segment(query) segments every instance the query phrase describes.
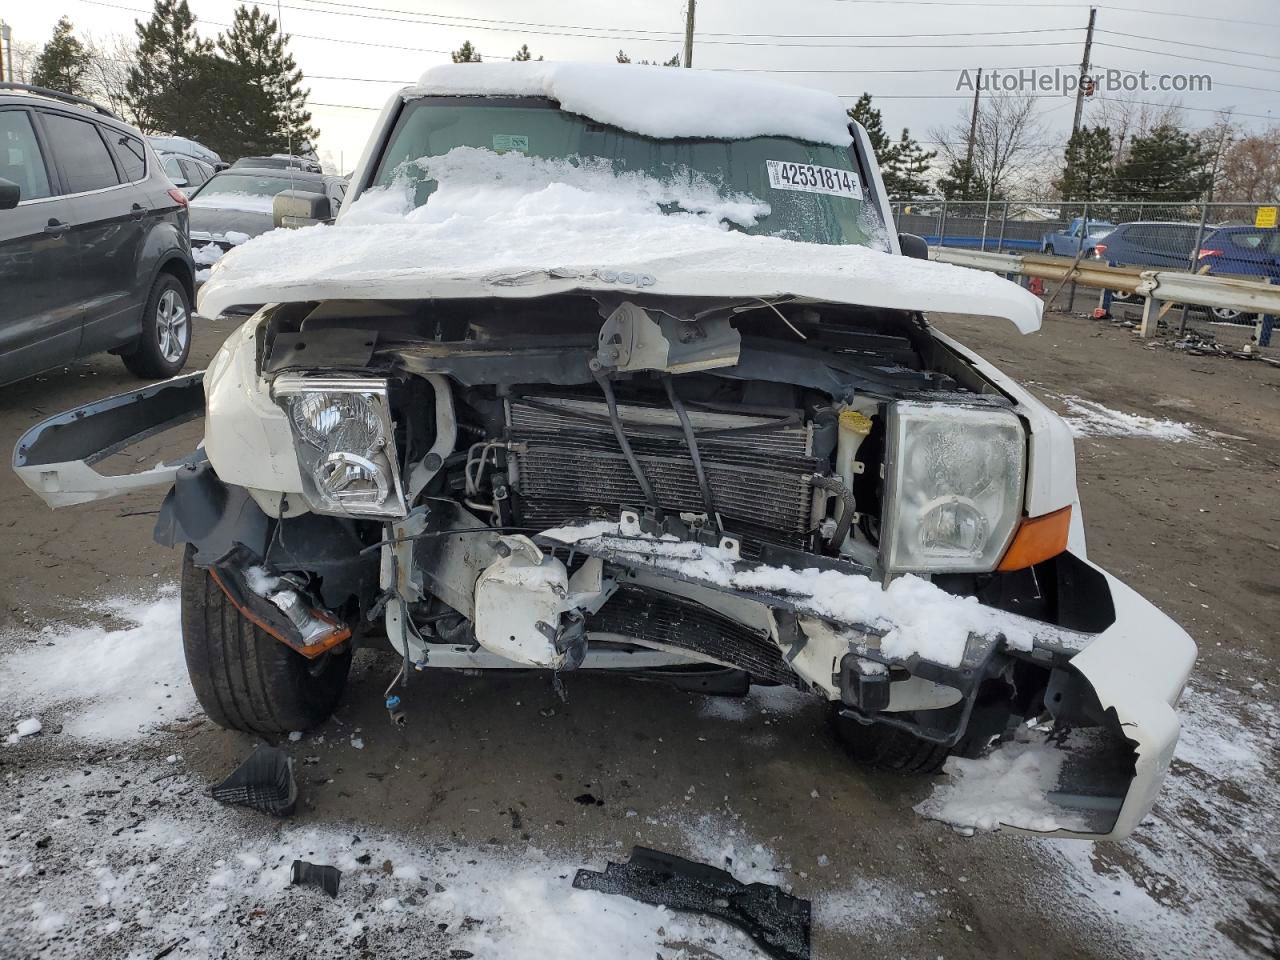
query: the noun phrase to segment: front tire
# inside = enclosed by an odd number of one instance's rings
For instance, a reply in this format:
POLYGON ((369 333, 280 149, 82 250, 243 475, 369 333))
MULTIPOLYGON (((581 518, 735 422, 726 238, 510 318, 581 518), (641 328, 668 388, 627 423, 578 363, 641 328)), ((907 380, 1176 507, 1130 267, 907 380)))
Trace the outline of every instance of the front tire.
POLYGON ((161 273, 157 278, 147 299, 142 318, 142 331, 138 338, 121 356, 126 368, 136 376, 145 379, 165 379, 176 375, 184 367, 189 355, 192 336, 192 308, 186 290, 178 278, 168 273, 161 273))
POLYGON ((839 703, 831 705, 829 720, 836 735, 843 742, 852 758, 858 763, 910 775, 926 775, 938 772, 952 753, 961 752, 960 745, 949 747, 916 737, 900 728, 878 723, 862 724, 852 718, 841 716, 839 703))
POLYGON ((303 657, 244 617, 206 570, 194 566, 192 547, 188 546, 182 559, 181 588, 181 616, 184 651, 190 679, 200 705, 215 723, 225 728, 260 734, 284 734, 317 726, 332 714, 344 690, 351 663, 350 648, 341 653, 329 652, 313 660, 303 657))

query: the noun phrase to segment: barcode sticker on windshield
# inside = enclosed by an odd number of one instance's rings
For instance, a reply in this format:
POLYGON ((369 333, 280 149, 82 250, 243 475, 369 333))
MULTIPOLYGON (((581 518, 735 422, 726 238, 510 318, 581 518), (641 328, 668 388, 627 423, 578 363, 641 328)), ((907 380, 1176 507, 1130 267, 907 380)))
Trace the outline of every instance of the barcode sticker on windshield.
POLYGON ((529 149, 529 143, 528 136, 524 135, 494 134, 492 138, 492 147, 495 152, 502 153, 513 151, 528 153, 529 149))
POLYGON ((834 195, 861 200, 862 192, 856 173, 847 170, 786 161, 766 160, 766 168, 771 189, 834 195))

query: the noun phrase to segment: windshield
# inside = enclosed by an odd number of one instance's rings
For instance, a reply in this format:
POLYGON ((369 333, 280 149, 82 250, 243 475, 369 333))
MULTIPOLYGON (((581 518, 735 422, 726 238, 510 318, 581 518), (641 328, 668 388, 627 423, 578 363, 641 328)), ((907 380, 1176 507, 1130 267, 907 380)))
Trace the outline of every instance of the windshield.
MULTIPOLYGON (((884 229, 872 203, 863 204, 864 187, 851 149, 772 136, 735 140, 649 138, 558 110, 550 101, 533 98, 427 97, 406 104, 370 185, 388 187, 405 176, 415 181, 414 206, 427 204, 436 186, 418 160, 446 155, 456 148, 467 147, 589 166, 608 163, 616 174, 639 174, 659 180, 709 185, 727 200, 745 195, 767 205, 767 213, 735 227, 749 233, 824 244, 854 244, 885 248, 884 229)), ((660 208, 669 214, 681 209, 678 203, 662 203, 660 208)))
POLYGON ((293 179, 287 176, 259 176, 244 174, 223 174, 211 178, 198 195, 199 199, 218 194, 236 194, 263 197, 273 197, 282 191, 291 190, 315 193, 323 193, 323 183, 309 180, 293 179))

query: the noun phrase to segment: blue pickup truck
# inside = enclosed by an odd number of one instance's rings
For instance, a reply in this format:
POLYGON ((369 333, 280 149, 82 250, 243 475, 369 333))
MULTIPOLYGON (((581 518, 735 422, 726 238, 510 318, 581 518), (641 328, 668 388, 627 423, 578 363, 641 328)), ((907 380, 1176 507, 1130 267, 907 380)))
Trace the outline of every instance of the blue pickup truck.
POLYGON ((1042 239, 1042 253, 1051 255, 1075 257, 1083 248, 1085 256, 1090 255, 1096 242, 1116 227, 1114 223, 1101 220, 1089 220, 1086 231, 1082 216, 1071 220, 1066 228, 1057 232, 1045 234, 1042 239))

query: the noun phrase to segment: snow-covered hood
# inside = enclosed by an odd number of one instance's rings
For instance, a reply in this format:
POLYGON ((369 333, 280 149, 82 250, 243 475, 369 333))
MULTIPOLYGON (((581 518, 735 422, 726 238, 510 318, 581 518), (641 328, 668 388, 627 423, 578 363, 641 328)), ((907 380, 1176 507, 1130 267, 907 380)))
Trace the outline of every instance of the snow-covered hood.
POLYGON ((200 292, 199 312, 213 317, 236 305, 326 299, 532 298, 578 290, 735 299, 792 297, 876 307, 1004 317, 1025 333, 1038 330, 1043 304, 1027 291, 990 273, 905 257, 860 246, 804 243, 730 230, 726 223, 749 227, 770 210, 765 202, 747 195, 724 195, 697 177, 676 184, 633 174, 617 175, 593 163, 571 164, 462 147, 415 163, 438 185, 428 204, 413 206, 413 185, 406 179, 389 187, 369 189, 345 209, 338 223, 263 234, 224 256, 200 292), (686 212, 666 215, 658 207, 674 204, 686 212))

